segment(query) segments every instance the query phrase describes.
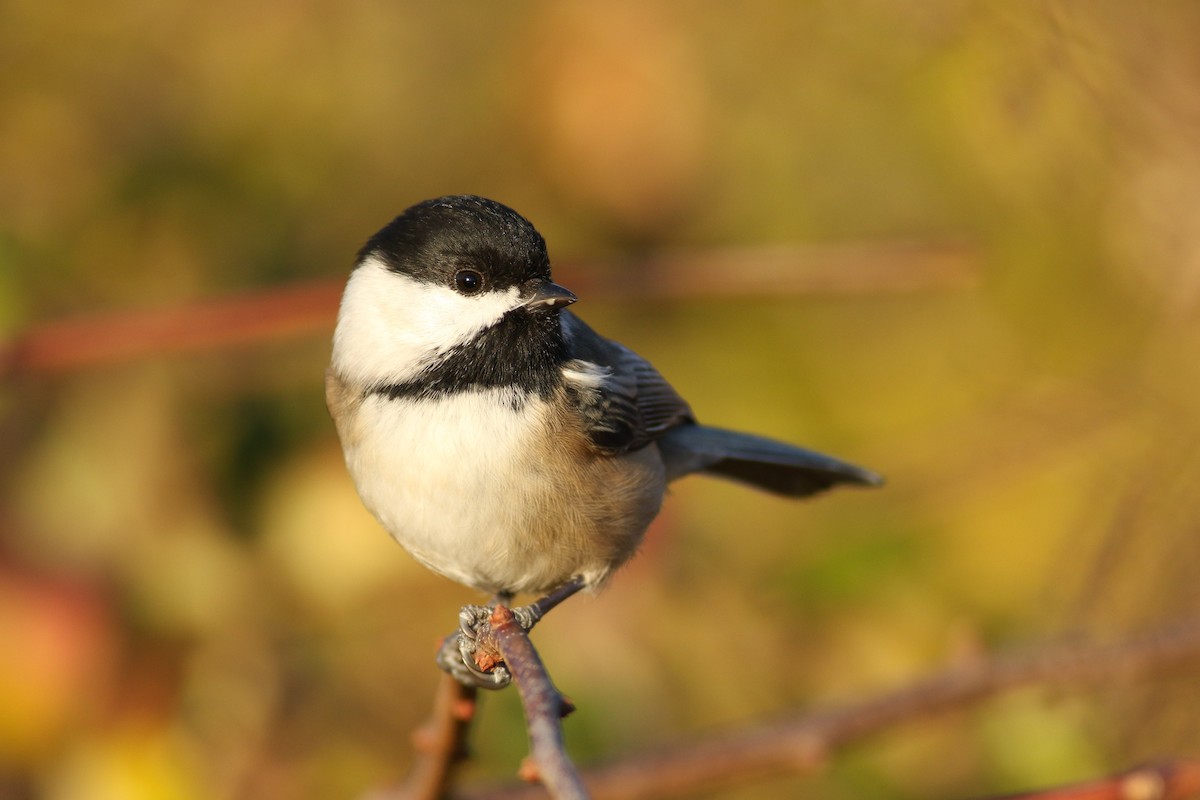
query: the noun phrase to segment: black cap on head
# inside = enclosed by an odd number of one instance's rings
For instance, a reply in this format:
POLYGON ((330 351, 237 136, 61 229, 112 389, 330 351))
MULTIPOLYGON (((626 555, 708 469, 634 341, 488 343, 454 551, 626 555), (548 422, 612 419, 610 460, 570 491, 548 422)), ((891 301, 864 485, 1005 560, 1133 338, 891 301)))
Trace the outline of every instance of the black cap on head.
POLYGON ((537 279, 549 280, 550 266, 545 241, 529 221, 507 206, 479 196, 462 195, 437 198, 412 206, 373 236, 359 252, 359 261, 371 256, 380 260, 391 270, 418 280, 449 285, 458 269, 472 269, 481 272, 488 280, 489 288, 505 288, 537 279))

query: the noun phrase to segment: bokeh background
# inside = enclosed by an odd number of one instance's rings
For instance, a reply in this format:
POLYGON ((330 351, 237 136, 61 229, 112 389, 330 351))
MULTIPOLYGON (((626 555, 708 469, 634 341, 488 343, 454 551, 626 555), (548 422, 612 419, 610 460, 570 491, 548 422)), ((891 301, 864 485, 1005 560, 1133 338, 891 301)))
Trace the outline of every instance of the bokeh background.
MULTIPOLYGON (((563 278, 630 288, 581 298, 579 313, 655 361, 706 420, 806 443, 884 472, 890 485, 796 504, 699 478, 678 484, 644 551, 601 596, 574 601, 543 623, 535 638, 558 683, 582 709, 566 723, 570 750, 583 764, 786 712, 864 698, 980 650, 1018 649, 1065 637, 1110 638, 1148 629, 1197 606, 1200 393, 1200 7, 1188 2, 849 2, 440 4, 261 0, 71 4, 2 0, 0 7, 0 334, 13 343, 46 321, 128 314, 345 277, 359 243, 408 204, 445 193, 478 192, 515 206, 544 232, 563 278), (782 269, 752 291, 696 292, 688 255, 722 254, 724 275, 753 274, 764 248, 782 269), (637 291, 647 262, 676 253, 654 292, 637 291), (790 257, 826 280, 790 281, 790 257)), ((322 403, 328 324, 249 346, 205 348, 54 371, 8 367, 0 389, 0 796, 7 798, 349 798, 405 772, 411 731, 427 713, 437 678, 430 652, 473 594, 417 567, 360 509, 322 403)), ((772 780, 714 793, 713 797, 956 797, 1084 778, 1152 757, 1200 751, 1194 687, 1185 679, 1076 696, 1025 690, 939 720, 901 727, 837 755, 819 777, 772 780)), ((527 749, 516 695, 485 696, 467 780, 505 780, 527 749)))

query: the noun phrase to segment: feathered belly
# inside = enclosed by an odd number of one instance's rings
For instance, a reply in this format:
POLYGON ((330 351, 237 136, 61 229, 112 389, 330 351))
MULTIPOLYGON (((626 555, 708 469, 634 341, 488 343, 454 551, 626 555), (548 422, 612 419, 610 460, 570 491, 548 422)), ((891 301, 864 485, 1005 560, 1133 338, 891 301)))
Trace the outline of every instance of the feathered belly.
POLYGON ((373 433, 347 449, 345 458, 365 505, 404 548, 432 570, 485 592, 539 592, 548 590, 578 574, 595 584, 631 555, 662 500, 662 467, 656 451, 632 458, 594 458, 581 463, 568 444, 547 442, 544 402, 528 402, 518 411, 502 391, 465 393, 436 401, 367 399, 360 413, 360 424, 373 426, 373 433))

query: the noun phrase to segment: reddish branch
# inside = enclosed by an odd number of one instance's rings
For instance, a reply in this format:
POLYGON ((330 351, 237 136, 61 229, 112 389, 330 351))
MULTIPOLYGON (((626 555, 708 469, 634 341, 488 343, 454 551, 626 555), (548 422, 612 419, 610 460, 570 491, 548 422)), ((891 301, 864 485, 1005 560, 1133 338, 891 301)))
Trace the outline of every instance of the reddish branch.
MULTIPOLYGON (((772 775, 809 773, 818 769, 835 749, 904 723, 953 710, 1015 688, 1037 685, 1070 689, 1100 686, 1161 673, 1200 660, 1200 619, 1118 644, 1059 644, 1030 654, 959 664, 904 688, 850 706, 809 713, 779 721, 762 723, 656 752, 636 755, 583 772, 588 786, 596 800, 689 796, 723 786, 772 775)), ((542 796, 534 789, 519 787, 465 794, 460 797, 514 800, 542 796)))
POLYGON ((341 286, 324 281, 175 307, 137 312, 92 315, 39 324, 6 344, 0 341, 0 376, 57 372, 157 355, 206 351, 220 347, 281 339, 301 334, 331 330, 341 286))
POLYGON ((1183 800, 1200 796, 1200 762, 1185 760, 1173 763, 1143 766, 1104 779, 1066 786, 998 797, 992 800, 1183 800))
POLYGON ((413 734, 413 745, 416 756, 410 772, 404 783, 396 788, 378 791, 368 796, 365 800, 437 800, 446 796, 449 790, 455 768, 467 756, 466 737, 475 714, 476 690, 463 685, 447 674, 440 681, 429 721, 413 734))
MULTIPOLYGON (((964 287, 973 283, 976 271, 972 252, 959 244, 937 242, 886 242, 862 244, 662 252, 627 265, 571 263, 559 270, 563 281, 588 298, 684 299, 688 298, 914 291, 964 287)), ((340 278, 150 311, 99 314, 38 324, 7 342, 0 342, 0 377, 63 371, 145 357, 198 351, 331 331, 344 281, 340 278)))

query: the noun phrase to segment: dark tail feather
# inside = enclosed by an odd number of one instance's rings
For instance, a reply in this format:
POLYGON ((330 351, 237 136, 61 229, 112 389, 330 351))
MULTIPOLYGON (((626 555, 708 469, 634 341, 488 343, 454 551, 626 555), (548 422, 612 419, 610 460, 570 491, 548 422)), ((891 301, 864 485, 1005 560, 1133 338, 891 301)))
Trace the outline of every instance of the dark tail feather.
POLYGON ((762 437, 699 425, 683 425, 671 430, 658 440, 667 466, 668 481, 692 472, 701 472, 747 483, 755 487, 786 496, 801 497, 817 493, 842 483, 872 486, 882 485, 883 479, 870 471, 826 455, 762 437))

